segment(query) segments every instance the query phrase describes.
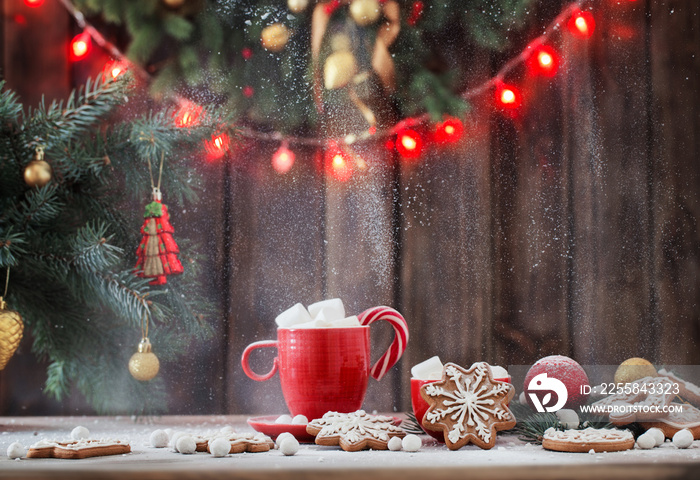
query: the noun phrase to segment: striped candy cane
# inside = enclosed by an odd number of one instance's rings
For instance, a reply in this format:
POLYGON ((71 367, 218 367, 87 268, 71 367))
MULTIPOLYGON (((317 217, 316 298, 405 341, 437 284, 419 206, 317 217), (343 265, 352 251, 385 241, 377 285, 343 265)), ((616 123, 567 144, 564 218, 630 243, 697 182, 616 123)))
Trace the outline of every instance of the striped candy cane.
POLYGON ((378 320, 386 320, 391 324, 395 332, 395 337, 389 348, 371 369, 370 373, 376 380, 380 380, 387 372, 399 359, 405 351, 409 336, 408 327, 405 319, 399 312, 392 308, 384 306, 377 306, 364 311, 357 317, 362 325, 369 325, 378 320))

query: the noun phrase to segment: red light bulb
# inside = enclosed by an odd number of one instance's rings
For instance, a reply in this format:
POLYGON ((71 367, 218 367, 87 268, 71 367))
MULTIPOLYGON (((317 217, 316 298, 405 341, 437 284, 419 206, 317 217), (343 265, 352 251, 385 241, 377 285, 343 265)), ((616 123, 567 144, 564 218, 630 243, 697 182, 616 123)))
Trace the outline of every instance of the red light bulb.
POLYGON ((415 130, 407 129, 398 133, 395 145, 396 149, 401 156, 406 159, 416 159, 421 155, 423 146, 423 141, 420 135, 415 130))
POLYGON ((567 25, 570 32, 580 37, 585 38, 591 37, 595 28, 595 21, 591 12, 585 11, 576 11, 570 18, 567 25))
POLYGON ((44 2, 44 0, 24 0, 25 5, 32 8, 41 6, 44 2))
POLYGON ((496 91, 496 99, 499 105, 503 108, 511 109, 515 109, 519 107, 521 103, 521 99, 519 91, 515 87, 507 85, 501 85, 496 91))
POLYGON ((175 126, 182 128, 187 128, 195 126, 199 123, 199 116, 201 115, 203 108, 195 103, 184 101, 175 115, 175 126))
POLYGON ((82 33, 77 35, 72 39, 70 46, 70 56, 73 61, 78 61, 83 59, 89 52, 91 48, 91 39, 87 32, 82 33))
POLYGON ((332 143, 326 151, 326 170, 332 177, 339 181, 344 182, 350 179, 353 173, 353 169, 348 154, 335 144, 332 143))
POLYGON ((285 143, 273 154, 272 161, 272 166, 278 173, 283 174, 288 172, 292 167, 294 163, 295 159, 295 155, 292 151, 288 149, 288 145, 285 143))
POLYGON ((553 76, 559 68, 559 59, 554 49, 548 46, 541 46, 536 49, 528 62, 529 68, 532 74, 537 74, 547 76, 553 76))
POLYGON ((449 117, 442 122, 436 125, 435 134, 435 140, 441 144, 453 143, 459 140, 462 136, 464 128, 462 122, 457 118, 453 117, 449 117))
POLYGON ((230 139, 226 133, 221 133, 212 136, 210 140, 205 141, 204 146, 210 160, 213 160, 221 158, 224 156, 229 147, 230 139))

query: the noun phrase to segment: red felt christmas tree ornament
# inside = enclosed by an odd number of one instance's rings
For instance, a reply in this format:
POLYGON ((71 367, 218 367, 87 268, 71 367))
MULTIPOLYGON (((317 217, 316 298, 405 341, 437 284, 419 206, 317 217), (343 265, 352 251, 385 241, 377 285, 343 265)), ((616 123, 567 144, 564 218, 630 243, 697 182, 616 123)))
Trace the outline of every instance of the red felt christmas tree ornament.
MULTIPOLYGON (((135 268, 135 275, 153 279, 149 283, 153 285, 162 285, 167 283, 167 276, 183 273, 183 267, 178 257, 179 249, 173 237, 174 230, 170 222, 167 206, 162 203, 162 195, 160 189, 160 182, 162 174, 163 158, 161 158, 161 162, 158 186, 154 186, 152 174, 151 179, 153 194, 153 201, 146 206, 143 225, 141 229, 142 239, 137 250, 137 262, 135 268)), ((150 159, 149 161, 149 173, 151 170, 150 159)))

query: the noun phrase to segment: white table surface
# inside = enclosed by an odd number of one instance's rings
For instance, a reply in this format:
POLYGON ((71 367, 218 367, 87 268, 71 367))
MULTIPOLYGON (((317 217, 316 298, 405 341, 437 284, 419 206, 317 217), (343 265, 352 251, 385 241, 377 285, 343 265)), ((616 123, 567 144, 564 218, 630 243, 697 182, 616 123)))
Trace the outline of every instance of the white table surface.
POLYGON ((195 433, 231 425, 237 432, 252 431, 244 416, 165 416, 136 420, 129 417, 0 417, 0 478, 32 479, 39 478, 164 479, 168 478, 195 479, 239 478, 244 479, 316 479, 331 480, 362 479, 422 480, 479 478, 496 479, 531 478, 635 478, 700 478, 700 439, 687 450, 676 449, 670 442, 651 450, 636 449, 625 452, 591 454, 550 452, 538 446, 522 442, 514 435, 499 435, 496 446, 490 450, 482 450, 471 445, 456 451, 451 451, 428 436, 423 436, 423 447, 416 453, 381 451, 345 452, 337 448, 303 444, 296 455, 287 457, 277 450, 263 453, 245 453, 216 458, 207 453, 182 455, 168 448, 157 449, 150 446, 149 439, 153 430, 170 428, 195 433), (6 455, 7 447, 16 440, 27 447, 41 439, 69 439, 71 430, 78 425, 88 427, 92 438, 109 438, 129 441, 132 450, 130 454, 79 460, 39 459, 10 460, 6 455))

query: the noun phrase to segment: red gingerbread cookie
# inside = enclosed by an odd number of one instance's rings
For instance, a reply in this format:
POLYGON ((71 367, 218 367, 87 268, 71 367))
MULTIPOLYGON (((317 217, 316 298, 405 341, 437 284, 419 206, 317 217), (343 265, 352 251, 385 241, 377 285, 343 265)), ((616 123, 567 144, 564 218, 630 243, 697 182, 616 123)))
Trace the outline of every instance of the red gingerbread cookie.
POLYGON ((443 431, 447 447, 455 451, 470 442, 484 449, 490 449, 495 445, 497 431, 511 429, 516 425, 516 421, 508 406, 514 395, 514 390, 511 384, 493 380, 488 363, 481 362, 473 364, 468 371, 457 365, 449 363, 444 366, 442 380, 421 386, 421 395, 429 406, 421 424, 428 430, 443 431))

